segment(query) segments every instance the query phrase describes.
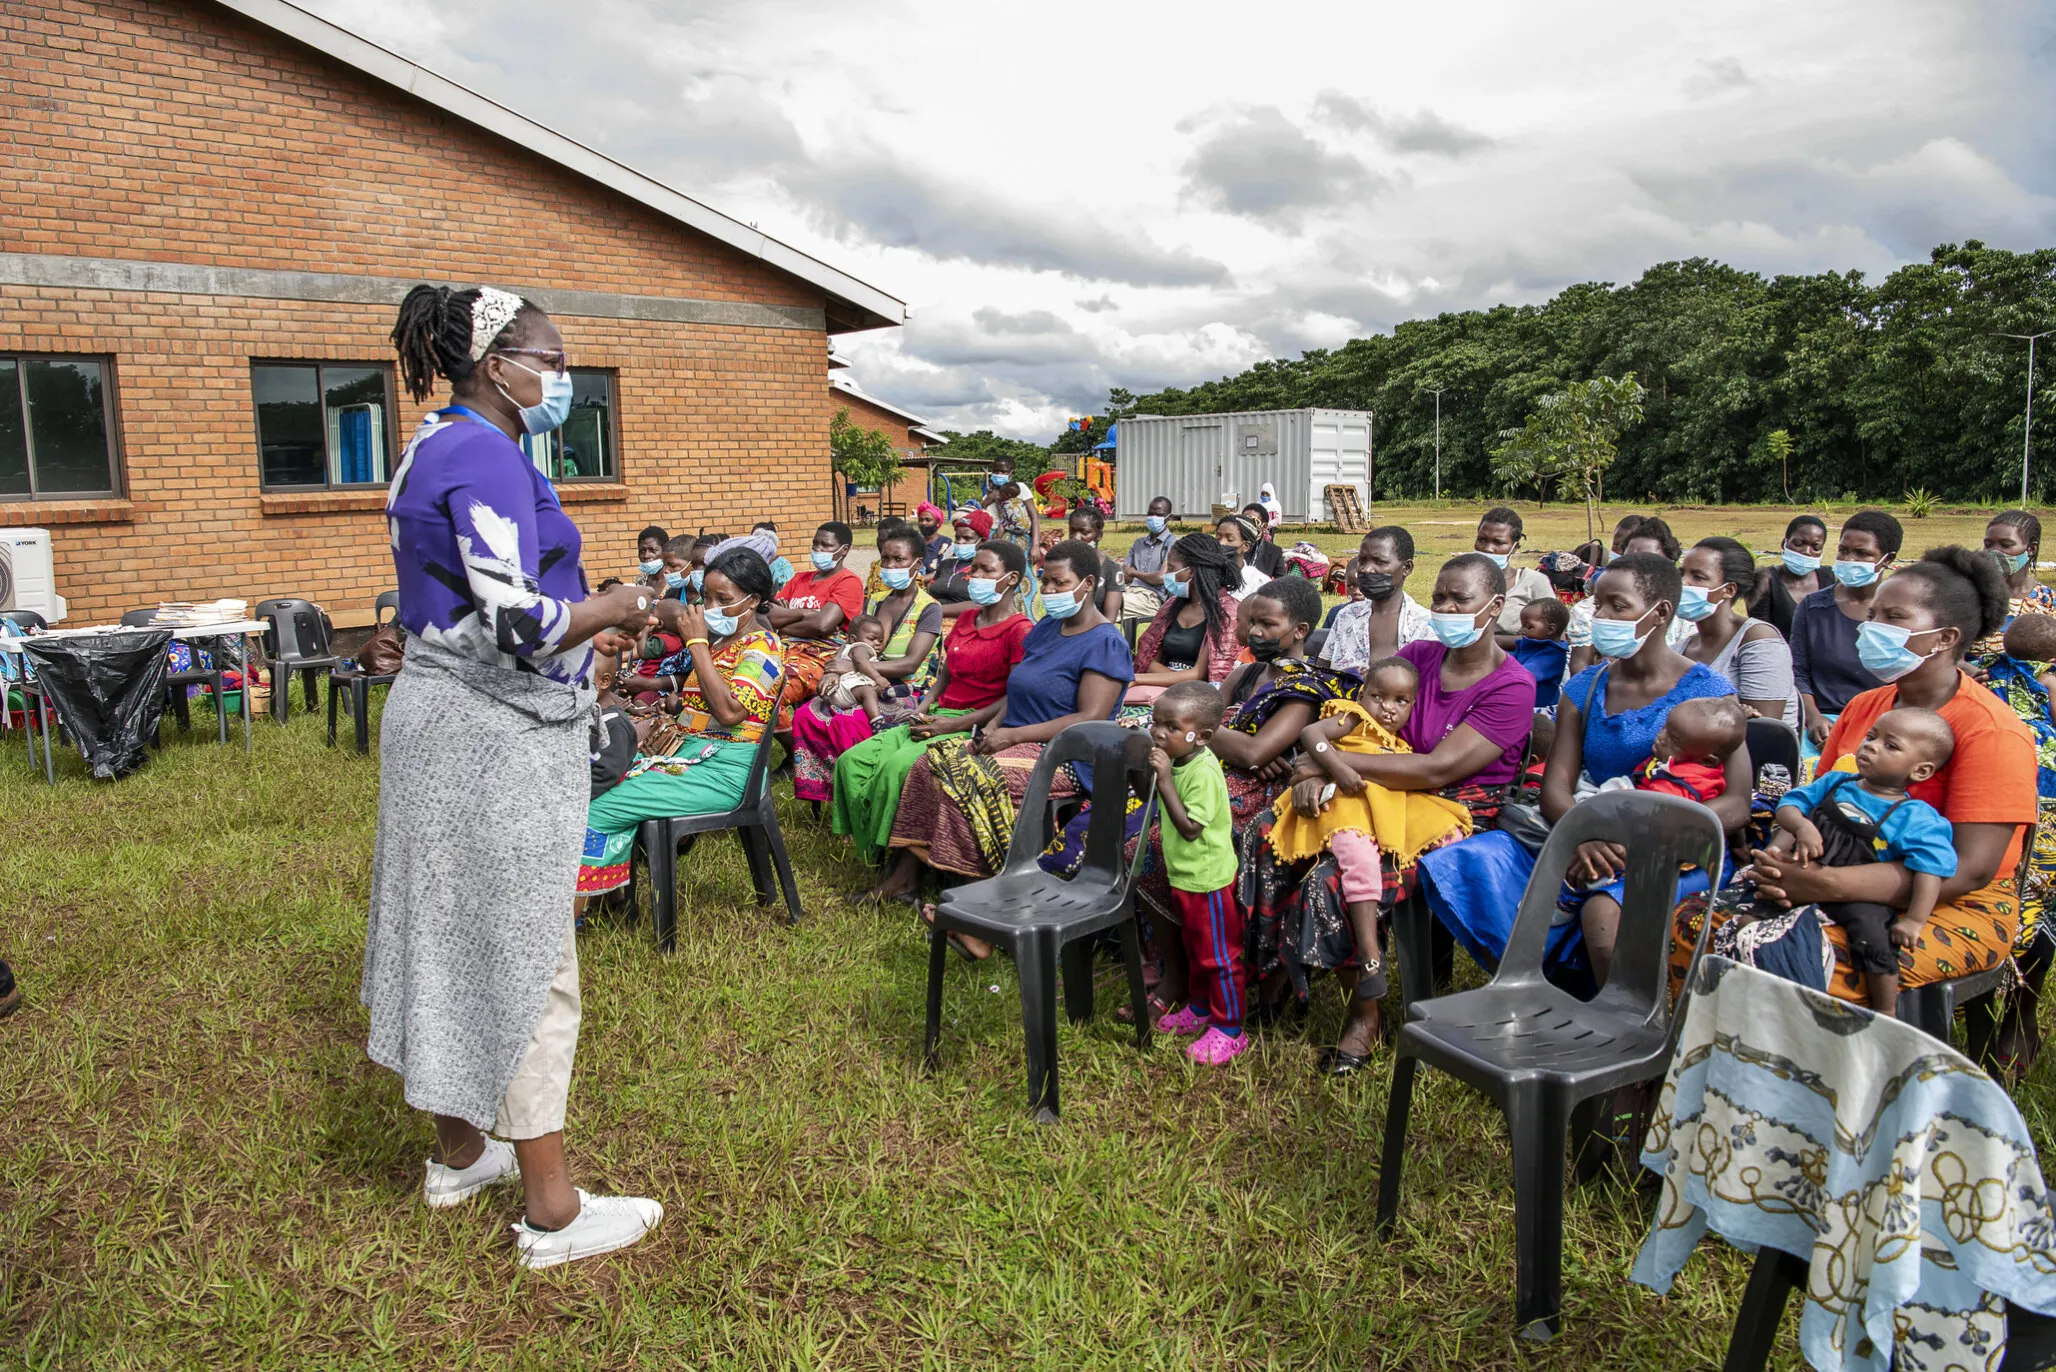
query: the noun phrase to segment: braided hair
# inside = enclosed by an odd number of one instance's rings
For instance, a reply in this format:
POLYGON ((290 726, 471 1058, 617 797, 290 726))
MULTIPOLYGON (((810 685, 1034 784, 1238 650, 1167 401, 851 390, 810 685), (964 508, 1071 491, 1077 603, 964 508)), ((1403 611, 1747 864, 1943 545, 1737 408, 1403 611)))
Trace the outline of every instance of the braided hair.
POLYGON ((1207 636, 1217 645, 1224 644, 1232 630, 1227 624, 1220 606, 1221 595, 1234 574, 1231 558, 1216 538, 1207 533, 1197 532, 1179 538, 1172 549, 1187 567, 1190 580, 1189 598, 1202 608, 1207 636))
MULTIPOLYGON (((415 286, 404 296, 390 338, 399 358, 402 379, 410 396, 418 402, 429 397, 438 376, 458 385, 470 379, 478 365, 473 359, 473 307, 481 293, 478 289, 457 290, 424 284, 415 286)), ((526 301, 488 345, 488 350, 526 329, 526 320, 542 312, 526 301)))

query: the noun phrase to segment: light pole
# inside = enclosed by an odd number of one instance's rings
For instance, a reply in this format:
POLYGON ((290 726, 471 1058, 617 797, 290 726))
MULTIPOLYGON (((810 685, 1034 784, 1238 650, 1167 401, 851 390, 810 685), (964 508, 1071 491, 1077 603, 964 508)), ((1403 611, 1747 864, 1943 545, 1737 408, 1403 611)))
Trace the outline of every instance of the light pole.
POLYGON ((2035 344, 2039 338, 2049 336, 2055 329, 2029 335, 2002 333, 1998 336, 2028 341, 2029 345, 2027 369, 2027 397, 2024 427, 2021 505, 2023 509, 2027 507, 2032 419, 2035 344))
POLYGON ((1432 388, 1432 393, 1435 397, 1435 448, 1434 471, 1434 489, 1435 497, 1439 502, 1440 496, 1440 397, 1446 388, 1432 388))

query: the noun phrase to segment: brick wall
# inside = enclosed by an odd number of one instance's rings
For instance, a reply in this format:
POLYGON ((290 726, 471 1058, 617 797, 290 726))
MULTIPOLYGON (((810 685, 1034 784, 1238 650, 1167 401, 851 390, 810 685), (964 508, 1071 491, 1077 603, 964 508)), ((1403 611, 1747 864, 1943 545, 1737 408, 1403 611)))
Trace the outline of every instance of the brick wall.
POLYGON ((828 414, 831 418, 844 407, 849 410, 852 423, 884 434, 893 445, 904 453, 920 453, 926 445, 913 435, 906 420, 846 392, 830 388, 828 414))
MULTIPOLYGON (((816 289, 223 10, 142 0, 34 0, 0 10, 1 250, 467 281, 823 307, 816 289)), ((0 285, 0 349, 113 355, 124 500, 0 503, 0 524, 50 525, 71 623, 93 623, 159 600, 303 593, 327 606, 339 624, 368 622, 372 597, 392 583, 378 493, 267 495, 260 492, 248 363, 253 358, 391 362, 389 307, 0 285)), ((806 526, 830 510, 820 331, 558 317, 575 365, 616 368, 618 485, 560 488, 587 541, 587 567, 595 579, 633 565, 633 534, 645 524, 742 526, 761 516, 806 526)), ((401 393, 400 444, 421 414, 401 393)))

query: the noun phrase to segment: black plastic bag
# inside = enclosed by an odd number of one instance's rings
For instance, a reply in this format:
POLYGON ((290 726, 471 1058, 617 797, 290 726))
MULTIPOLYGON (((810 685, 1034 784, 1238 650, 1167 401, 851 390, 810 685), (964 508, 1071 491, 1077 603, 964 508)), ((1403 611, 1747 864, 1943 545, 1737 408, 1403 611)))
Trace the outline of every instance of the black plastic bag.
POLYGON ((142 628, 104 635, 33 636, 25 642, 25 653, 35 665, 40 686, 57 707, 64 729, 77 742, 96 779, 111 779, 133 770, 144 761, 149 741, 155 737, 166 703, 167 649, 172 637, 169 629, 142 628))

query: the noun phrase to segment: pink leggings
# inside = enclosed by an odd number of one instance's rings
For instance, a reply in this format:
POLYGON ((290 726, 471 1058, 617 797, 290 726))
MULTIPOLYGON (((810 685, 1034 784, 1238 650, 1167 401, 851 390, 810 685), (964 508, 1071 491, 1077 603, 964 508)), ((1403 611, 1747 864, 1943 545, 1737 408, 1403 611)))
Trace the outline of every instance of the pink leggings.
POLYGON ((1374 840, 1360 831, 1346 831, 1330 834, 1327 848, 1336 861, 1343 900, 1351 905, 1360 902, 1376 903, 1382 895, 1382 879, 1379 850, 1374 840))

